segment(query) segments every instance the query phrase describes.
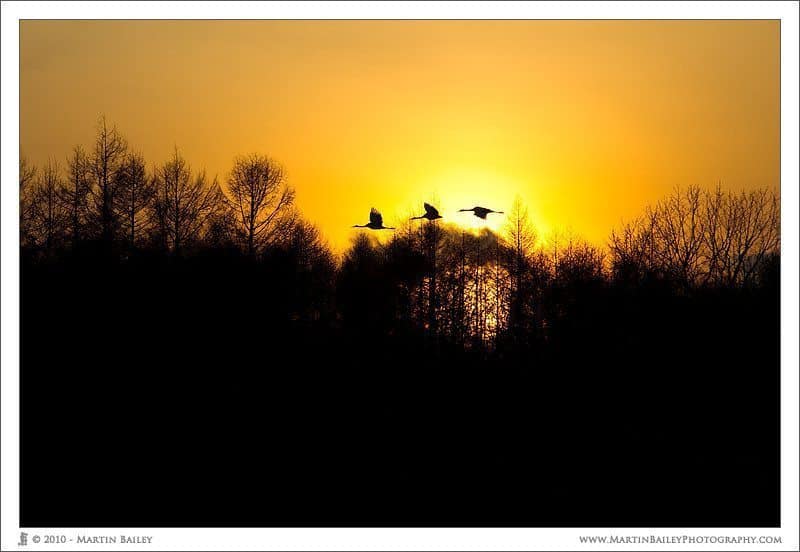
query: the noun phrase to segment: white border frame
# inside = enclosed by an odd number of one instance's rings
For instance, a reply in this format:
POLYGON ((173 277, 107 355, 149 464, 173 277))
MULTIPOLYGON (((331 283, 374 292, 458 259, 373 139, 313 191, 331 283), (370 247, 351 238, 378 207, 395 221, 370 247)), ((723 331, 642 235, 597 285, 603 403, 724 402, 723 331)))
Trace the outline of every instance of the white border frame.
MULTIPOLYGON (((98 545, 96 549, 223 550, 294 550, 319 549, 382 550, 499 550, 611 550, 621 548, 620 544, 596 545, 580 544, 578 535, 709 537, 769 535, 782 537, 783 544, 729 545, 693 543, 621 545, 633 549, 800 550, 798 531, 798 298, 798 95, 798 2, 452 2, 166 2, 28 2, 2 3, 2 199, 1 205, 2 331, 2 439, 1 508, 2 549, 54 549, 42 544, 17 547, 20 532, 18 524, 19 322, 18 192, 16 186, 19 150, 19 19, 183 19, 187 15, 199 19, 568 19, 578 15, 584 19, 781 19, 781 176, 782 218, 781 393, 782 411, 781 434, 781 529, 621 529, 605 528, 569 529, 529 528, 511 529, 425 529, 318 529, 23 529, 31 537, 38 534, 91 535, 153 535, 152 545, 98 545)), ((56 547, 67 551, 87 548, 74 543, 56 547)))

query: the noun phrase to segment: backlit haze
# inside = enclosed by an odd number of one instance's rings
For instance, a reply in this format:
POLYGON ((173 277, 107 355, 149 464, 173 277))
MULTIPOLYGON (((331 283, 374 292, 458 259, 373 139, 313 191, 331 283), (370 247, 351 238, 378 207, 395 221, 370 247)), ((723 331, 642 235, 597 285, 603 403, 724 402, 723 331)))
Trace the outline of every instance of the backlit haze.
POLYGON ((477 205, 508 211, 516 195, 522 198, 541 233, 567 228, 599 244, 605 243, 611 229, 678 185, 722 186, 736 190, 779 186, 779 22, 773 21, 133 21, 25 21, 21 23, 21 153, 38 166, 52 157, 63 163, 73 144, 91 148, 97 116, 104 113, 151 165, 165 161, 176 144, 195 170, 204 168, 223 182, 236 154, 265 153, 283 164, 297 193, 299 209, 341 251, 374 206, 383 212, 386 225, 394 226, 407 216, 422 214, 422 201, 433 200, 447 221, 501 228, 505 218, 493 214, 488 223, 456 210, 477 205))

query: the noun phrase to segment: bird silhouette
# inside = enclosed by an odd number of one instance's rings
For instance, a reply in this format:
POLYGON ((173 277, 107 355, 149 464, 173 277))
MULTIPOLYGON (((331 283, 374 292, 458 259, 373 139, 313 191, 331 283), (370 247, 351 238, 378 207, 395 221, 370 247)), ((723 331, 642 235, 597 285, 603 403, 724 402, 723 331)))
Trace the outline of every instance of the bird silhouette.
POLYGON ((495 211, 491 209, 483 207, 477 206, 470 209, 460 209, 459 212, 473 212, 476 217, 480 218, 485 220, 488 214, 490 213, 505 214, 501 211, 495 211))
POLYGON ((424 203, 425 214, 417 217, 413 217, 409 220, 426 219, 430 221, 442 218, 437 209, 428 203, 424 203))
POLYGON ((368 228, 372 230, 395 229, 395 227, 387 227, 383 226, 383 218, 380 212, 373 207, 370 212, 370 219, 369 223, 362 225, 353 225, 353 227, 358 228, 368 228))

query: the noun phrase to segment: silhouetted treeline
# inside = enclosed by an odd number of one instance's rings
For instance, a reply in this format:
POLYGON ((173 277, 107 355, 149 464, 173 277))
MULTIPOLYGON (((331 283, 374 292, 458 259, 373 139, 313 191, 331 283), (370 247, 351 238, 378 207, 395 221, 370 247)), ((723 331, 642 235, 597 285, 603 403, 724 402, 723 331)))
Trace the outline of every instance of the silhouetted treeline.
POLYGON ((176 148, 162 165, 151 165, 101 119, 93 146, 74 148, 65 161, 36 168, 21 160, 22 324, 22 524, 45 526, 442 526, 773 526, 778 523, 779 317, 779 199, 768 190, 740 193, 679 189, 613 234, 604 248, 571 235, 538 236, 520 201, 509 210, 503 232, 468 231, 443 222, 406 222, 383 242, 366 231, 354 231, 353 243, 339 258, 294 206, 294 193, 277 161, 258 154, 235 158, 231 172, 218 180, 192 168, 176 148))
POLYGON ((306 256, 318 254, 330 256, 315 227, 300 218, 294 204, 294 190, 287 184, 282 167, 272 159, 256 154, 237 158, 224 184, 191 167, 176 148, 167 162, 148 170, 144 158, 130 147, 115 126, 110 128, 103 117, 98 125, 95 143, 89 152, 77 145, 67 158, 65 171, 54 159, 39 171, 22 159, 20 165, 20 225, 23 251, 31 258, 45 258, 77 252, 86 244, 105 254, 108 260, 125 258, 136 251, 186 256, 210 249, 222 250, 238 248, 252 258, 264 254, 266 249, 296 246, 307 247, 306 256))
POLYGON ((622 289, 658 286, 685 295, 713 289, 749 289, 776 284, 779 254, 779 204, 777 196, 765 190, 736 194, 716 190, 705 193, 693 186, 685 190, 678 189, 655 207, 647 209, 645 216, 612 233, 607 251, 572 235, 556 234, 540 241, 523 205, 518 200, 512 209, 502 235, 486 229, 475 233, 437 222, 418 225, 407 223, 386 243, 380 243, 368 234, 359 234, 346 254, 339 273, 340 289, 353 291, 346 303, 349 309, 360 309, 340 314, 356 322, 412 325, 430 332, 435 327, 437 337, 471 348, 492 348, 502 342, 505 349, 517 342, 528 347, 533 339, 545 339, 555 323, 569 317, 579 295, 607 293, 610 288, 622 289))
MULTIPOLYGON (((549 326, 565 313, 564 290, 588 286, 660 284, 682 291, 712 287, 753 287, 776 275, 779 250, 779 199, 766 189, 736 194, 718 189, 706 193, 697 187, 676 190, 636 220, 612 232, 608 251, 573 236, 554 235, 543 241, 537 235, 523 205, 516 202, 502 235, 486 229, 475 234, 444 223, 406 224, 387 242, 381 244, 365 233, 358 234, 343 258, 334 282, 335 257, 313 225, 301 219, 294 205, 294 193, 281 166, 265 155, 238 156, 224 184, 192 169, 176 148, 168 161, 149 170, 141 155, 130 149, 122 135, 102 118, 93 147, 88 153, 79 145, 67 157, 65 170, 54 160, 38 171, 23 159, 20 166, 21 238, 24 254, 31 260, 71 255, 85 249, 109 259, 129 259, 131 255, 195 255, 237 253, 256 261, 289 259, 319 273, 317 296, 329 296, 334 283, 338 288, 336 312, 345 323, 413 327, 466 347, 492 348, 499 342, 525 341, 546 335, 549 326)), ((324 301, 324 307, 334 308, 333 301, 324 301)))

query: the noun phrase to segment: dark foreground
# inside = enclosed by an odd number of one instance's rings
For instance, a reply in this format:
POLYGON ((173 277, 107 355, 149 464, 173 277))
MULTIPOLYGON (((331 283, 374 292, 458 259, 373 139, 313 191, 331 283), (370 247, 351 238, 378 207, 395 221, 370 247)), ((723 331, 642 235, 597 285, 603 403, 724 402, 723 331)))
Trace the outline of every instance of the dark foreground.
POLYGON ((605 286, 577 297, 569 321, 521 347, 499 347, 494 353, 466 352, 413 332, 342 320, 286 321, 287 288, 263 289, 255 272, 200 268, 192 263, 164 263, 143 270, 114 266, 75 267, 63 262, 24 267, 22 306, 22 525, 30 526, 779 526, 778 287, 681 293, 605 286))

